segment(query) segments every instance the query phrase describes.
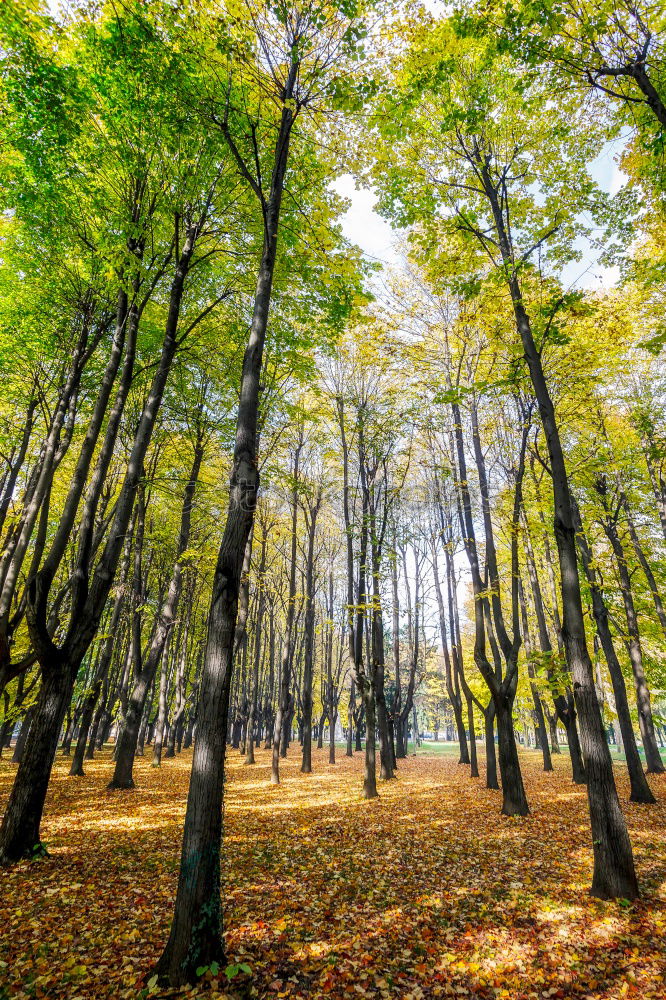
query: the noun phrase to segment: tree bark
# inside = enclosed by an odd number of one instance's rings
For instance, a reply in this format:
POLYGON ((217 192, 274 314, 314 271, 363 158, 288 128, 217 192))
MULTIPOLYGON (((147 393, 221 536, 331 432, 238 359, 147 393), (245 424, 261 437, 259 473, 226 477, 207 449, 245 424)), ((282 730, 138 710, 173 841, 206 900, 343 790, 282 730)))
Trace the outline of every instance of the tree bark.
POLYGON ((31 706, 24 715, 16 741, 12 758, 12 763, 20 763, 22 758, 23 751, 34 713, 33 706, 31 706))
POLYGON ((257 431, 261 370, 277 247, 279 215, 293 121, 292 98, 300 65, 297 57, 293 58, 284 90, 281 121, 277 137, 270 191, 263 214, 265 235, 248 345, 244 356, 233 465, 231 474, 227 518, 216 565, 200 691, 197 728, 184 829, 179 880, 169 940, 155 969, 160 981, 177 986, 197 979, 196 969, 224 959, 220 889, 220 860, 222 829, 222 810, 228 705, 233 662, 234 638, 244 554, 254 519, 259 478, 257 464, 257 431))
MULTIPOLYGON (((26 857, 34 857, 47 853, 40 839, 40 826, 44 802, 61 726, 71 695, 71 684, 63 682, 63 670, 45 668, 42 672, 42 682, 31 720, 30 728, 22 754, 18 772, 2 822, 2 838, 0 852, 0 865, 26 857)), ((69 663, 69 680, 76 672, 73 665, 69 663)))
POLYGON ((141 653, 140 632, 140 621, 135 624, 140 633, 135 635, 134 647, 135 665, 135 680, 128 704, 123 727, 118 740, 114 774, 108 786, 113 789, 130 789, 134 787, 133 768, 141 722, 148 694, 155 677, 158 666, 163 659, 165 647, 177 613, 182 588, 183 572, 182 556, 188 547, 191 529, 191 519, 197 484, 205 449, 203 427, 199 424, 189 477, 184 490, 176 557, 165 600, 160 610, 147 655, 143 657, 141 653))
POLYGON ((577 541, 583 567, 591 593, 593 610, 597 631, 605 656, 612 682, 619 727, 621 731, 631 788, 630 800, 651 804, 656 801, 645 777, 635 739, 623 673, 615 649, 608 622, 608 612, 594 567, 593 554, 584 532, 577 501, 572 496, 572 510, 577 541))
MULTIPOLYGON (((70 625, 62 648, 58 648, 51 638, 47 618, 47 603, 54 570, 53 561, 46 560, 45 567, 29 582, 27 612, 30 635, 42 668, 43 681, 35 715, 44 731, 32 725, 0 831, 0 860, 7 862, 34 853, 36 842, 35 836, 36 816, 41 814, 61 725, 71 697, 79 667, 96 633, 113 580, 132 512, 136 492, 177 346, 177 331, 184 284, 194 248, 198 227, 192 226, 172 280, 168 317, 160 358, 137 426, 125 476, 116 504, 114 516, 103 552, 97 562, 91 585, 87 584, 89 565, 79 560, 75 572, 70 625)), ((124 393, 126 387, 121 385, 118 392, 124 393)))
POLYGON ((297 548, 299 469, 300 454, 303 446, 302 430, 294 452, 293 465, 291 542, 288 598, 285 628, 285 638, 278 691, 278 702, 274 728, 271 769, 271 782, 276 785, 280 783, 279 761, 282 750, 286 756, 286 727, 289 711, 291 674, 295 645, 295 611, 296 589, 297 548))
MULTIPOLYGON (((634 679, 640 731, 645 754, 648 773, 664 773, 664 767, 656 740, 652 713, 650 693, 644 668, 640 637, 629 571, 623 546, 620 540, 616 522, 613 517, 607 516, 604 521, 603 526, 614 553, 627 624, 627 646, 634 679)), ((598 491, 605 500, 606 490, 604 476, 597 484, 598 491)))
POLYGON ((322 491, 320 486, 316 498, 309 504, 306 511, 308 534, 306 565, 305 598, 306 602, 304 624, 304 656, 302 694, 303 716, 303 739, 301 772, 307 774, 312 772, 312 685, 313 681, 315 612, 314 593, 315 588, 314 571, 317 518, 322 502, 322 491))
MULTIPOLYGON (((550 684, 555 688, 556 680, 553 670, 553 649, 546 621, 541 589, 525 510, 523 508, 525 552, 528 572, 538 630, 540 648, 544 659, 546 671, 550 684)), ((557 715, 567 731, 567 738, 572 768, 572 778, 575 784, 584 784, 586 780, 576 722, 576 715, 574 698, 568 687, 566 696, 560 692, 553 694, 553 701, 557 715)))
POLYGON ((449 650, 444 601, 439 576, 436 543, 433 541, 432 562, 440 628, 440 634, 445 664, 445 672, 447 692, 452 709, 458 737, 460 754, 458 764, 470 764, 470 762, 462 710, 462 699, 459 690, 454 685, 451 657, 449 650))
POLYGON ((630 839, 617 795, 610 754, 599 709, 592 666, 586 642, 568 477, 555 411, 543 369, 542 358, 534 341, 529 317, 525 307, 497 189, 490 176, 488 165, 484 159, 480 167, 482 180, 492 212, 517 326, 537 401, 548 449, 555 507, 554 528, 559 558, 563 616, 562 636, 574 684, 574 691, 580 724, 590 812, 594 866, 591 893, 600 898, 636 898, 639 894, 630 839))

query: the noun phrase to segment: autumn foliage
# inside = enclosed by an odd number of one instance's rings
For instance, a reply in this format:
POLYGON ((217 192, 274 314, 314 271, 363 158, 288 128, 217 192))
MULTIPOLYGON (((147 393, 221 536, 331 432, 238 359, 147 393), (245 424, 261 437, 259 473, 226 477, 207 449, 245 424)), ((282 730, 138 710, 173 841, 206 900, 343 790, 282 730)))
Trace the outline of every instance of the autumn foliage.
MULTIPOLYGON (((601 902, 590 897, 591 858, 585 791, 571 784, 565 758, 557 759, 554 774, 544 774, 536 753, 523 752, 520 760, 533 813, 526 819, 500 818, 498 793, 484 790, 450 754, 411 756, 400 764, 399 779, 380 785, 380 799, 362 802, 359 791, 359 755, 329 767, 321 751, 314 751, 314 776, 301 775, 296 752, 282 763, 282 785, 269 785, 269 752, 257 750, 257 766, 250 768, 231 750, 225 812, 224 898, 226 902, 226 938, 232 981, 220 970, 191 990, 152 992, 156 996, 315 998, 393 998, 423 1000, 438 997, 517 1000, 570 997, 604 1000, 663 998, 666 951, 666 789, 663 776, 651 780, 661 804, 651 807, 629 804, 625 767, 617 766, 616 775, 633 842, 643 893, 640 903, 601 902)), ((18 865, 2 873, 0 967, 5 997, 94 1000, 148 996, 143 980, 164 944, 173 904, 191 753, 187 752, 157 771, 146 757, 137 763, 137 790, 119 793, 105 790, 112 764, 107 751, 87 766, 85 779, 68 780, 66 761, 58 759, 47 803, 44 832, 51 857, 18 865)), ((15 769, 3 760, 1 773, 3 802, 15 769)))

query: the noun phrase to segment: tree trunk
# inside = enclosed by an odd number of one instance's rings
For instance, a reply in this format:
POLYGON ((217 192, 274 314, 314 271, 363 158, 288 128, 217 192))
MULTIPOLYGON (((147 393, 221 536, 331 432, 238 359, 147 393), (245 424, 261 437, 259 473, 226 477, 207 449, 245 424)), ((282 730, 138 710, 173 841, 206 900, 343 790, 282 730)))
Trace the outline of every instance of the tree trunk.
POLYGON ((66 711, 65 715, 67 720, 61 746, 61 752, 62 756, 67 757, 71 755, 71 744, 73 739, 73 735, 78 723, 80 711, 78 703, 72 711, 66 711))
POLYGON ((184 490, 176 558, 165 600, 160 610, 147 655, 142 657, 140 638, 140 621, 138 625, 139 635, 135 633, 134 654, 137 661, 134 685, 128 703, 124 724, 117 743, 116 764, 113 777, 108 786, 113 789, 130 789, 134 787, 133 766, 147 697, 154 680, 158 664, 164 659, 165 651, 177 612, 182 588, 183 568, 181 559, 189 543, 191 527, 191 517, 199 474, 205 451, 203 427, 198 423, 196 441, 188 481, 184 490))
POLYGON ((544 771, 549 772, 553 770, 548 741, 544 711, 536 682, 536 674, 533 662, 533 646, 530 631, 526 600, 522 581, 519 577, 519 595, 522 619, 522 628, 527 658, 527 667, 533 701, 537 732, 538 745, 542 751, 544 771))
POLYGON ((637 802, 652 803, 656 801, 647 782, 643 770, 635 740, 629 707, 625 682, 620 663, 616 654, 608 622, 608 612, 594 567, 592 550, 584 533, 580 512, 576 501, 572 497, 572 509, 576 534, 582 565, 588 581, 592 598, 593 612, 598 634, 610 673, 619 725, 625 750, 625 754, 630 780, 631 793, 630 799, 637 802))
MULTIPOLYGON (((553 649, 546 622, 541 588, 537 571, 526 513, 523 508, 525 552, 533 602, 537 622, 540 648, 544 658, 549 682, 555 688, 556 682, 552 666, 553 649)), ((571 692, 568 687, 566 698, 562 693, 552 694, 557 715, 567 731, 573 781, 577 784, 584 784, 586 780, 576 722, 575 703, 571 692)), ((556 724, 555 727, 555 743, 551 745, 553 752, 560 752, 556 739, 556 724)), ((554 587, 554 575, 548 557, 547 562, 552 577, 551 583, 554 587)), ((555 610, 558 622, 556 594, 554 594, 555 610)), ((561 637, 561 627, 558 626, 558 642, 561 637)), ((548 538, 544 533, 544 544, 548 538)), ((547 557, 550 553, 548 548, 547 557)))
MULTIPOLYGON (((640 637, 634 603, 630 576, 623 547, 614 520, 607 518, 604 522, 604 530, 613 548, 625 610, 628 640, 627 645, 634 678, 640 731, 645 754, 648 773, 664 773, 664 767, 656 740, 652 713, 650 693, 644 668, 640 637)), ((600 481, 598 491, 603 498, 605 492, 605 485, 600 481)))
POLYGON ((222 830, 222 807, 228 707, 240 582, 246 545, 252 528, 258 488, 257 433, 261 369, 276 254, 279 216, 293 118, 292 97, 300 62, 293 59, 283 91, 282 118, 277 140, 270 196, 264 206, 265 241, 258 278, 248 346, 244 357, 227 518, 216 566, 201 683, 195 745, 185 821, 178 886, 169 940, 155 970, 161 981, 177 987, 198 978, 196 970, 224 960, 220 890, 220 861, 222 830))
POLYGON ((42 682, 15 780, 0 828, 0 865, 46 853, 40 839, 40 826, 43 807, 58 740, 67 707, 70 702, 79 664, 58 662, 42 672, 42 682))
POLYGON ((495 703, 499 746, 499 758, 503 797, 502 814, 510 816, 521 815, 528 815, 529 810, 523 784, 516 744, 512 714, 512 698, 505 697, 497 699, 495 703))
POLYGON ((145 749, 146 743, 151 744, 154 722, 151 722, 152 706, 154 691, 154 684, 151 684, 146 699, 140 722, 136 744, 136 756, 143 757, 145 754, 145 749))
POLYGON ((154 767, 160 767, 168 709, 167 698, 170 670, 170 659, 169 640, 167 639, 162 657, 158 701, 158 716, 154 739, 152 765, 154 767))
POLYGON ((70 776, 84 776, 83 762, 87 744, 89 732, 92 721, 96 703, 101 689, 101 679, 99 683, 95 683, 92 689, 86 697, 80 719, 79 732, 77 743, 71 766, 69 773, 70 776))
POLYGON ((559 557, 563 615, 562 636, 574 684, 574 691, 580 723, 589 802, 594 863, 591 893, 601 898, 636 898, 639 894, 630 839, 620 807, 613 775, 612 763, 597 700, 593 670, 586 643, 567 470, 554 408, 542 366, 542 359, 534 341, 517 275, 513 267, 512 253, 496 191, 488 177, 488 169, 485 165, 482 174, 492 208, 503 260, 509 276, 509 287, 517 326, 538 404, 548 449, 552 477, 555 512, 554 527, 559 557))
POLYGON ((447 692, 452 709, 458 737, 459 749, 459 764, 468 765, 470 761, 463 718, 462 701, 459 689, 454 684, 451 657, 449 650, 444 602, 439 576, 436 543, 433 542, 432 557, 432 562, 440 627, 440 633, 445 664, 445 675, 447 692))
POLYGON ((119 578, 118 594, 115 599, 110 619, 106 626, 108 634, 100 653, 94 672, 91 688, 85 700, 81 716, 78 740, 70 771, 70 776, 84 776, 83 764, 86 753, 90 729, 98 700, 105 684, 112 658, 115 638, 117 633, 125 600, 125 586, 129 567, 132 537, 134 528, 133 523, 128 531, 119 578))
MULTIPOLYGON (((253 656, 253 667, 252 688, 250 698, 250 704, 247 722, 248 735, 246 750, 245 764, 250 765, 255 764, 255 748, 254 733, 259 693, 259 675, 262 653, 262 631, 266 600, 266 586, 264 578, 266 569, 267 537, 267 532, 265 528, 262 534, 261 552, 257 574, 257 587, 259 591, 258 604, 255 628, 255 636, 253 656)), ((271 645, 273 640, 271 635, 271 645)))
POLYGON ((197 227, 193 227, 177 265, 171 291, 170 306, 161 355, 137 426, 124 480, 116 503, 114 516, 103 552, 97 562, 92 582, 88 588, 88 566, 85 560, 76 566, 81 578, 74 575, 73 614, 63 650, 56 648, 49 632, 47 617, 47 604, 54 568, 47 559, 39 573, 31 580, 28 589, 27 616, 31 639, 38 655, 44 677, 35 715, 35 723, 39 718, 39 731, 27 740, 23 761, 19 766, 0 834, 0 858, 11 860, 33 851, 39 840, 38 829, 60 729, 73 689, 79 667, 96 633, 113 580, 132 512, 136 491, 177 346, 177 328, 184 281, 194 247, 197 227))
POLYGON ((188 641, 188 623, 186 622, 183 635, 180 641, 180 649, 175 683, 176 693, 176 700, 173 718, 169 733, 166 750, 164 755, 166 759, 174 758, 176 754, 176 744, 182 740, 182 722, 185 709, 185 696, 187 651, 188 641))
POLYGON ((6 718, 5 721, 0 728, 0 759, 3 755, 3 752, 9 745, 14 724, 12 720, 6 718))
POLYGON ((290 566, 288 601, 285 628, 285 638, 278 691, 278 702, 274 729, 271 768, 271 782, 276 785, 280 783, 279 766, 280 755, 285 756, 287 743, 286 728, 289 710, 291 673, 295 644, 295 621, 296 578, 298 511, 298 486, 300 453, 303 446, 303 438, 301 429, 298 442, 294 451, 293 466, 293 484, 291 502, 292 510, 290 566))
POLYGON ((303 720, 303 740, 301 772, 307 774, 312 772, 312 686, 313 682, 315 613, 314 592, 315 587, 314 578, 315 547, 317 518, 322 501, 321 486, 315 500, 309 504, 306 511, 308 532, 308 546, 307 550, 305 592, 306 603, 304 623, 305 637, 302 692, 303 720))
POLYGON ((346 747, 346 757, 353 757, 354 748, 353 741, 353 736, 355 705, 355 683, 353 677, 350 682, 350 693, 348 703, 348 721, 346 747))
POLYGON ((496 711, 494 702, 491 697, 484 713, 485 733, 486 761, 486 788, 496 790, 500 788, 497 771, 497 763, 495 745, 495 735, 494 737, 496 711))
MULTIPOLYGON (((474 717, 474 705, 472 696, 468 688, 463 688, 467 706, 469 737, 470 759, 471 768, 470 771, 470 776, 474 778, 479 776, 478 763, 474 717)), ((494 742, 493 740, 492 756, 494 759, 494 742)))
POLYGON ((362 691, 363 703, 365 711, 365 721, 366 733, 363 794, 365 799, 370 799, 378 796, 376 777, 376 754, 375 731, 376 726, 375 711, 375 697, 371 683, 367 682, 362 691))
POLYGON ((21 725, 15 744, 12 760, 13 763, 20 763, 34 713, 34 706, 30 706, 23 718, 21 725))

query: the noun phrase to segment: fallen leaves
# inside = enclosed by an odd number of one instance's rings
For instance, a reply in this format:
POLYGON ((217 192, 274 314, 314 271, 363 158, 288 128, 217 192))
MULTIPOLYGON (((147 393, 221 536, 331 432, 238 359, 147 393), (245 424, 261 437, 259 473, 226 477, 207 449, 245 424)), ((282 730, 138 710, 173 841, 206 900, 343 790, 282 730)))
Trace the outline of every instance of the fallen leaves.
MULTIPOLYGON (((150 992, 151 996, 227 997, 422 1000, 457 997, 472 1000, 544 1000, 548 998, 664 1000, 666 957, 666 807, 666 779, 653 781, 661 804, 649 807, 628 804, 625 774, 618 768, 618 778, 632 835, 644 897, 637 905, 598 902, 588 896, 591 860, 584 790, 572 788, 562 758, 553 775, 543 775, 533 754, 523 758, 532 816, 515 824, 499 817, 499 794, 485 790, 448 756, 410 758, 400 763, 399 779, 381 786, 381 798, 370 803, 360 800, 360 756, 331 767, 316 753, 314 776, 300 775, 297 750, 281 766, 283 783, 277 791, 268 784, 268 755, 260 751, 253 769, 231 753, 226 801, 225 908, 228 961, 236 974, 228 981, 224 969, 207 972, 202 983, 190 990, 150 992)), ((128 794, 105 791, 111 764, 108 752, 87 766, 85 779, 67 778, 67 761, 56 763, 43 830, 52 856, 0 872, 0 981, 7 997, 82 1000, 136 999, 146 994, 142 983, 166 940, 175 889, 190 758, 185 754, 156 770, 139 760, 137 790, 128 794)), ((0 762, 0 794, 7 795, 14 767, 0 762)))

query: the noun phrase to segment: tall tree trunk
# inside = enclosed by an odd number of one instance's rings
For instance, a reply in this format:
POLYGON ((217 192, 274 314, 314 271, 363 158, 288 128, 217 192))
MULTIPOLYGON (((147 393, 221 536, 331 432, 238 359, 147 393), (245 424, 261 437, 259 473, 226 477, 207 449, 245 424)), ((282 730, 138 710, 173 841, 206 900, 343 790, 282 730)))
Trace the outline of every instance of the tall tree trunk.
POLYGON ((623 673, 615 649, 608 622, 608 612, 598 580, 591 549, 583 528, 581 517, 575 498, 572 498, 572 509, 577 540, 583 567, 591 592, 593 611, 597 631, 611 676, 619 728, 622 735, 631 789, 630 799, 637 802, 652 803, 656 801, 645 777, 635 739, 623 673))
MULTIPOLYGON (((30 636, 42 667, 43 680, 35 714, 40 726, 32 726, 12 790, 0 833, 0 861, 12 861, 33 853, 39 840, 38 829, 60 729, 74 686, 80 665, 97 631, 120 557, 145 459, 176 350, 178 325, 184 284, 194 248, 197 227, 193 226, 186 241, 172 282, 168 316, 160 358, 137 426, 124 480, 116 503, 114 515, 103 552, 97 561, 92 581, 88 588, 89 566, 84 559, 77 561, 72 596, 72 615, 64 646, 60 649, 55 645, 49 630, 47 604, 55 567, 49 558, 29 584, 27 613, 30 636)), ((99 466, 107 444, 109 425, 98 461, 99 466)), ((94 504, 86 502, 85 510, 90 513, 94 504)), ((123 393, 126 387, 121 385, 118 392, 123 393)))
POLYGON ((169 732, 166 750, 164 754, 165 760, 175 757, 177 743, 182 740, 182 724, 185 707, 186 670, 188 646, 188 623, 186 622, 183 636, 181 640, 176 672, 175 687, 175 702, 173 719, 169 732))
POLYGON ((510 816, 525 815, 529 812, 526 799, 518 757, 512 715, 512 699, 504 698, 496 702, 496 710, 500 769, 502 781, 503 802, 502 813, 510 816))
MULTIPOLYGON (((262 653, 262 632, 266 601, 266 586, 265 579, 267 552, 267 529, 263 527, 260 558, 257 573, 258 603, 255 627, 255 638, 253 654, 253 667, 252 686, 247 724, 248 734, 246 745, 245 765, 255 765, 255 742, 253 737, 259 694, 259 675, 262 653)), ((272 630, 272 617, 271 619, 271 632, 272 630)), ((272 634, 270 640, 272 644, 272 634)))
MULTIPOLYGON (((485 459, 481 444, 476 401, 472 395, 470 403, 473 448, 479 481, 485 538, 485 555, 487 579, 490 587, 490 596, 483 597, 483 609, 487 618, 488 636, 496 666, 496 683, 492 683, 492 676, 489 686, 495 705, 498 736, 498 755, 502 784, 503 800, 502 813, 506 815, 527 815, 529 810, 522 779, 513 724, 513 709, 518 677, 518 656, 521 640, 519 610, 519 574, 517 540, 522 499, 522 485, 531 413, 521 413, 522 429, 520 449, 517 467, 513 471, 514 481, 514 498, 511 537, 511 593, 512 637, 507 633, 500 594, 500 580, 497 562, 485 459), (500 656, 500 651, 506 665, 503 674, 500 656)), ((465 486, 462 491, 466 523, 470 521, 465 486)), ((460 463, 460 432, 456 431, 459 455, 460 463)))
POLYGON ((42 680, 39 695, 35 705, 27 738, 21 756, 17 777, 8 802, 2 822, 2 847, 0 855, 0 864, 45 853, 40 838, 40 826, 44 802, 60 730, 73 685, 72 672, 76 677, 75 665, 69 663, 69 674, 63 684, 63 670, 42 668, 42 680))
POLYGON ((115 638, 118 630, 125 601, 125 590, 130 558, 133 524, 129 530, 120 571, 118 590, 108 625, 108 634, 98 660, 90 690, 85 700, 81 717, 78 740, 70 771, 70 776, 84 776, 83 764, 96 705, 103 688, 111 663, 115 638))
POLYGON ((325 655, 326 661, 327 687, 328 693, 327 697, 329 726, 329 764, 335 764, 336 760, 335 743, 335 732, 339 700, 339 693, 333 679, 333 649, 334 627, 333 623, 334 605, 334 579, 332 568, 329 572, 329 589, 327 611, 329 621, 326 633, 325 655))
POLYGON ((12 760, 13 763, 20 763, 22 758, 23 751, 28 734, 31 725, 34 712, 33 706, 30 706, 24 716, 21 725, 15 744, 12 760))
POLYGON ((527 666, 533 702, 536 727, 539 746, 542 751, 544 771, 551 772, 553 768, 548 741, 545 716, 543 706, 536 682, 536 675, 533 662, 534 649, 530 632, 526 600, 522 583, 522 579, 519 579, 519 591, 525 648, 527 659, 527 666))
POLYGON ((403 549, 404 582, 407 599, 408 643, 410 650, 410 660, 408 681, 400 714, 400 722, 405 723, 408 719, 414 704, 414 695, 420 650, 419 646, 421 609, 421 554, 414 550, 415 583, 413 611, 412 609, 411 594, 407 572, 405 549, 403 549))
MULTIPOLYGON (((553 649, 546 621, 541 588, 526 514, 523 507, 525 552, 530 586, 537 623, 540 648, 543 655, 549 682, 554 689, 557 684, 557 679, 554 674, 552 663, 553 657, 553 649)), ((568 688, 566 696, 559 691, 553 694, 553 700, 557 715, 567 731, 567 738, 572 768, 572 779, 577 784, 584 784, 586 780, 576 722, 575 704, 572 692, 568 688)), ((558 637, 562 634, 558 627, 558 637)))
POLYGON ((316 497, 308 506, 306 513, 308 533, 308 543, 306 563, 305 598, 306 602, 304 624, 304 654, 302 696, 303 714, 303 726, 302 773, 312 773, 312 693, 314 658, 315 598, 314 566, 315 562, 315 547, 317 520, 322 501, 322 492, 320 487, 316 497))
POLYGON ((363 789, 365 799, 377 797, 376 770, 376 736, 375 695, 371 681, 368 677, 365 681, 362 691, 363 705, 364 706, 366 735, 365 740, 364 775, 363 789))
POLYGON ((391 567, 393 621, 392 622, 392 646, 395 689, 393 707, 393 716, 397 724, 394 728, 395 732, 395 758, 400 759, 406 758, 406 749, 404 743, 404 728, 401 723, 402 703, 402 684, 400 664, 400 607, 397 546, 394 533, 393 550, 390 557, 391 567))
POLYGON ((390 780, 394 777, 392 763, 392 756, 388 723, 388 717, 384 689, 384 635, 380 583, 380 546, 375 535, 375 529, 373 524, 372 560, 373 580, 373 600, 371 621, 372 637, 372 663, 373 683, 376 705, 376 714, 380 743, 380 777, 384 780, 390 780))
POLYGON ((601 898, 636 898, 639 894, 630 839, 619 802, 613 774, 612 763, 597 699, 592 666, 586 642, 568 478, 556 415, 544 373, 541 354, 536 346, 514 263, 511 246, 497 190, 490 176, 488 164, 481 166, 481 177, 492 209, 500 250, 507 276, 517 326, 537 401, 547 445, 552 479, 555 512, 554 527, 560 565, 560 580, 563 613, 562 636, 574 684, 574 691, 580 724, 590 812, 594 867, 591 893, 601 898))
POLYGON ((470 762, 463 718, 462 703, 459 687, 454 686, 454 682, 451 658, 448 641, 445 608, 439 574, 436 544, 433 541, 432 554, 432 562, 440 628, 440 634, 445 664, 445 675, 447 692, 452 709, 459 743, 459 764, 469 764, 470 762))
MULTIPOLYGON (((486 556, 486 580, 481 575, 464 446, 462 417, 459 404, 454 402, 452 406, 455 447, 457 488, 460 502, 461 529, 472 577, 475 625, 474 659, 493 699, 497 719, 499 759, 503 796, 502 813, 508 815, 525 815, 528 811, 513 732, 512 706, 517 682, 517 661, 520 639, 518 620, 516 530, 512 534, 511 554, 512 560, 512 599, 513 641, 509 638, 503 623, 499 583, 484 461, 480 445, 475 405, 472 409, 472 434, 482 502, 486 556), (506 670, 503 678, 500 655, 492 628, 494 622, 506 664, 506 670), (495 668, 490 664, 486 650, 486 637, 490 642, 495 668), (491 589, 491 600, 486 597, 488 583, 491 589)), ((520 507, 520 486, 526 441, 525 429, 521 444, 521 466, 514 497, 514 524, 520 507)))
POLYGON ((355 683, 353 677, 350 682, 350 691, 348 703, 348 725, 347 730, 346 753, 346 757, 353 757, 354 748, 353 743, 354 716, 356 708, 355 701, 355 683))
POLYGON ((115 769, 109 787, 115 789, 129 789, 134 787, 133 768, 141 723, 149 690, 153 684, 157 669, 164 656, 165 647, 172 630, 180 599, 184 571, 182 557, 188 547, 191 529, 191 519, 197 484, 205 449, 205 437, 203 426, 199 424, 189 476, 184 490, 176 557, 165 600, 159 612, 147 655, 143 657, 141 651, 140 620, 135 621, 134 650, 136 671, 134 684, 129 700, 124 723, 117 745, 115 769))
POLYGON ((491 697, 484 713, 485 744, 486 750, 486 788, 493 790, 499 790, 500 787, 497 770, 497 759, 495 745, 495 733, 496 707, 494 701, 491 697))
MULTIPOLYGON (((364 771, 364 797, 368 799, 377 797, 376 770, 376 735, 375 694, 373 681, 372 654, 369 635, 365 660, 363 646, 364 630, 367 626, 366 601, 366 576, 368 569, 368 547, 370 528, 369 496, 367 488, 362 488, 362 508, 358 568, 358 601, 354 634, 355 640, 354 663, 357 684, 362 702, 366 728, 364 771)), ((365 447, 363 415, 359 409, 358 447, 360 476, 365 475, 365 447)))
POLYGON ((271 773, 271 782, 276 785, 280 783, 279 764, 280 755, 286 756, 287 737, 286 730, 289 711, 291 674, 295 645, 295 611, 296 589, 297 549, 299 469, 300 454, 303 446, 302 430, 294 452, 292 475, 293 481, 291 504, 292 508, 291 541, 289 572, 289 584, 283 653, 278 691, 278 699, 273 738, 271 773))
POLYGON ((158 714, 154 737, 152 767, 160 767, 166 726, 167 722, 168 705, 167 698, 171 672, 170 635, 165 645, 161 663, 159 692, 158 697, 158 714))
MULTIPOLYGON (((648 773, 664 773, 664 767, 656 740, 652 713, 650 693, 644 668, 640 637, 629 571, 623 546, 619 537, 616 520, 608 516, 604 521, 603 526, 614 553, 627 624, 627 645, 634 678, 639 725, 645 754, 648 773)), ((604 499, 606 492, 605 480, 602 476, 597 485, 598 492, 604 499)))
POLYGON ((452 552, 452 521, 448 521, 449 534, 445 551, 447 587, 447 595, 449 611, 449 630, 451 637, 451 654, 453 673, 462 690, 467 709, 469 744, 470 776, 474 778, 479 776, 474 717, 474 698, 465 677, 457 598, 456 583, 452 552))
POLYGON ((276 255, 279 217, 293 119, 292 98, 300 65, 297 57, 293 59, 283 91, 282 117, 276 144, 270 193, 266 201, 262 200, 265 238, 248 345, 244 357, 227 518, 216 565, 200 691, 197 728, 184 829, 179 880, 169 940, 155 970, 160 980, 174 987, 197 979, 196 969, 223 960, 220 871, 224 774, 228 705, 233 662, 233 652, 239 590, 244 554, 254 517, 258 486, 257 431, 261 370, 276 255))

